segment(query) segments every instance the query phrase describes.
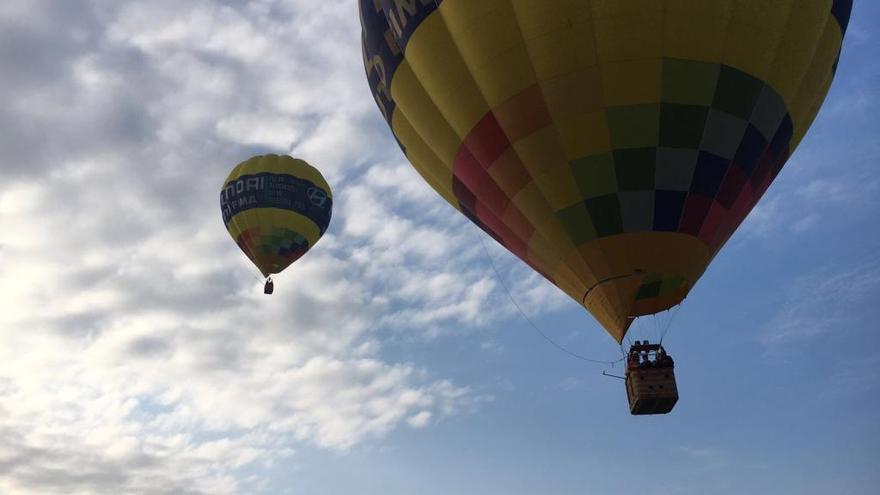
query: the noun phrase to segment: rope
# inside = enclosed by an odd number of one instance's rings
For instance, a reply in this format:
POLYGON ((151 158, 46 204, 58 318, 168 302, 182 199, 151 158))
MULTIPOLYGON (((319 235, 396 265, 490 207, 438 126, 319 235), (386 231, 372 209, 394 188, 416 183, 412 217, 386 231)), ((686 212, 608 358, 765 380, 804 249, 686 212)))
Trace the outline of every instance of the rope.
POLYGON ((662 332, 660 337, 659 342, 662 345, 663 340, 668 332, 671 328, 672 324, 679 312, 682 305, 684 301, 683 301, 677 305, 673 311, 671 317, 665 326, 662 332))
POLYGON ((481 235, 478 232, 478 237, 484 253, 488 259, 497 278, 508 297, 520 314, 533 329, 550 344, 566 354, 572 357, 586 362, 609 365, 613 367, 614 364, 624 360, 625 356, 615 361, 600 360, 589 358, 571 351, 556 342, 541 330, 528 316, 515 299, 507 286, 487 248, 481 235))

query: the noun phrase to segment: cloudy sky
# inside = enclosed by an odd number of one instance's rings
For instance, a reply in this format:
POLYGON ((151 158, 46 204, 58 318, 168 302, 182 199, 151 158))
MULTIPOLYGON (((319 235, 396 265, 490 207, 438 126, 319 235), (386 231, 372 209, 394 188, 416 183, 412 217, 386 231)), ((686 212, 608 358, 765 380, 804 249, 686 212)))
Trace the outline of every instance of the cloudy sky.
MULTIPOLYGON (((406 163, 371 98, 361 63, 357 6, 353 0, 152 0, 2 0, 0 9, 0 494, 270 494, 629 493, 637 486, 658 493, 869 494, 880 484, 880 308, 880 137, 879 4, 856 2, 836 82, 816 123, 780 177, 677 313, 666 341, 676 358, 681 399, 672 416, 630 418, 621 381, 601 376, 621 369, 573 359, 542 339, 514 306, 505 287, 532 321, 566 349, 600 360, 617 358, 620 351, 586 313, 500 248, 481 241, 479 231, 432 192, 406 163), (289 153, 318 165, 335 189, 334 221, 318 247, 277 278, 275 296, 263 297, 257 273, 222 228, 218 191, 231 167, 252 154, 289 153)), ((650 337, 656 321, 646 320, 636 331, 650 337)))

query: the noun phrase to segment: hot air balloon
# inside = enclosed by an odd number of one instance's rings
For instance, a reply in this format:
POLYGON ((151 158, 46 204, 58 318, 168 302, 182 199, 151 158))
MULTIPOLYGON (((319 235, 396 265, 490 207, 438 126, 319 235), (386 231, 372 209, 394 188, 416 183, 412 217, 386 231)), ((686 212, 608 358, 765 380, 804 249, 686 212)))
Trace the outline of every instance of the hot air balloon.
POLYGON ((685 298, 715 256, 774 180, 809 128, 833 80, 853 0, 380 0, 360 0, 363 58, 373 96, 402 150, 415 168, 436 191, 476 225, 583 306, 620 343, 635 318, 675 307, 685 298))
POLYGON ((229 233, 241 249, 267 279, 264 292, 271 295, 274 285, 270 275, 278 273, 305 254, 320 238, 329 226, 332 210, 332 191, 320 172, 304 161, 287 156, 270 154, 251 158, 237 165, 228 176, 221 191, 220 200, 223 221, 229 233))

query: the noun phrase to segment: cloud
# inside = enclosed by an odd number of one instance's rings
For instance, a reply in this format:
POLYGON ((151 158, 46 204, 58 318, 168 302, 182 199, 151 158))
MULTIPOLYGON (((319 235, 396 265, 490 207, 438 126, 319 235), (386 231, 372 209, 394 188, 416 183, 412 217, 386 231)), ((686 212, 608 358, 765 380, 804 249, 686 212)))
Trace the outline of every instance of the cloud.
POLYGON ((731 463, 729 453, 720 448, 712 446, 702 446, 682 445, 677 448, 678 452, 688 459, 688 464, 691 468, 693 472, 702 472, 718 470, 728 467, 731 463))
POLYGON ((823 146, 823 140, 832 139, 826 136, 819 136, 799 150, 769 191, 749 214, 740 228, 741 233, 734 238, 738 243, 757 241, 777 241, 782 238, 807 235, 819 230, 842 215, 849 217, 863 216, 876 209, 880 190, 880 182, 875 176, 873 165, 880 154, 880 148, 864 146, 859 153, 843 156, 835 155, 823 146), (845 163, 846 167, 828 168, 829 163, 845 163))
POLYGON ((869 257, 858 262, 847 271, 832 270, 829 266, 817 269, 797 279, 790 287, 786 298, 775 315, 768 322, 759 338, 762 343, 772 347, 816 338, 831 332, 846 332, 848 327, 853 324, 857 309, 876 300, 880 292, 880 260, 873 252, 869 257))
MULTIPOLYGON (((297 446, 307 444, 343 452, 402 427, 426 428, 448 416, 472 410, 485 398, 414 363, 389 361, 382 353, 386 330, 418 340, 471 329, 514 314, 487 265, 473 227, 429 189, 405 162, 381 119, 363 79, 356 8, 351 2, 134 2, 106 3, 48 1, 4 2, 0 9, 0 46, 0 71, 7 75, 0 84, 9 104, 0 109, 0 163, 6 179, 0 188, 0 254, 0 439, 0 493, 232 493, 255 490, 261 484, 260 469, 296 455, 297 446), (338 203, 332 226, 316 248, 277 280, 274 297, 262 296, 253 270, 222 228, 217 197, 221 182, 233 164, 256 152, 291 152, 318 165, 334 186, 338 203)), ((524 289, 535 282, 505 253, 524 305, 538 311, 553 289, 524 289)))

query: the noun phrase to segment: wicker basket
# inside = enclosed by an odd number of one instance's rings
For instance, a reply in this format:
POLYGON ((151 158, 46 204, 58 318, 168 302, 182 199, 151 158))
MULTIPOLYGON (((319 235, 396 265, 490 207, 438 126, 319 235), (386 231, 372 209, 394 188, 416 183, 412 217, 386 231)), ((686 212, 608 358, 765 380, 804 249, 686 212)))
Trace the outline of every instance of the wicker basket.
POLYGON ((656 414, 665 414, 672 410, 678 399, 678 394, 673 367, 648 367, 631 369, 626 373, 626 386, 631 414, 635 415, 656 414))

